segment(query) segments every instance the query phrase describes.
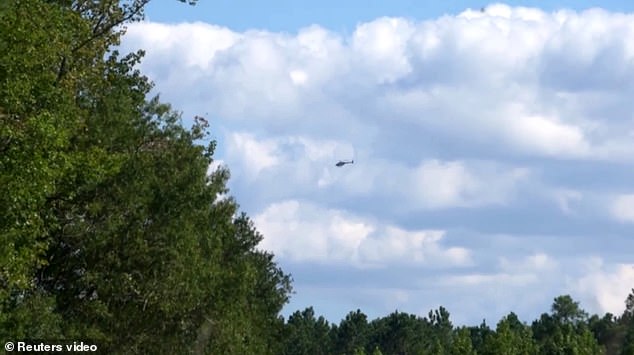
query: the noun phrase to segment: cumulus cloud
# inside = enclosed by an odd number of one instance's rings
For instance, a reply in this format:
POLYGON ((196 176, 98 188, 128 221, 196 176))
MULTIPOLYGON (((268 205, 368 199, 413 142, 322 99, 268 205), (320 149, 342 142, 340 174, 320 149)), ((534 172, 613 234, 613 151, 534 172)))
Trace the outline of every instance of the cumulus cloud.
POLYGON ((592 305, 595 310, 602 313, 610 312, 615 315, 619 315, 623 312, 625 300, 632 289, 634 284, 634 264, 626 264, 606 265, 602 258, 594 257, 586 264, 585 276, 573 282, 572 288, 592 305))
MULTIPOLYGON (((581 13, 566 11, 547 13, 534 9, 494 4, 482 12, 468 10, 454 17, 447 16, 434 20, 419 22, 398 18, 381 18, 359 25, 349 38, 314 25, 293 35, 260 31, 233 32, 228 29, 202 23, 168 25, 148 22, 129 25, 126 46, 147 48, 148 53, 144 66, 160 87, 186 105, 205 108, 233 124, 266 120, 268 127, 285 133, 306 132, 325 134, 336 126, 361 129, 363 134, 375 133, 365 144, 381 138, 381 130, 402 120, 414 121, 420 128, 435 127, 445 134, 468 139, 474 136, 516 149, 518 153, 581 159, 592 158, 608 159, 605 153, 631 148, 620 131, 600 132, 593 128, 604 126, 606 122, 630 120, 632 115, 622 111, 609 116, 599 116, 570 107, 566 102, 578 100, 589 91, 625 95, 632 92, 631 82, 624 79, 634 74, 634 46, 626 40, 634 31, 632 16, 592 10, 581 13)), ((610 105, 609 99, 592 103, 595 108, 610 105)))
POLYGON ((479 163, 468 163, 457 161, 441 162, 437 160, 428 160, 422 162, 413 173, 414 196, 422 205, 432 208, 437 208, 457 206, 463 207, 505 203, 512 193, 516 185, 529 176, 528 169, 503 167, 479 163))
POLYGON ((238 160, 244 163, 243 170, 247 172, 251 178, 255 178, 262 170, 273 167, 279 163, 279 159, 276 153, 276 146, 274 142, 270 141, 258 141, 250 134, 233 133, 229 137, 228 149, 230 153, 234 152, 239 155, 238 160))
POLYGON ((261 245, 262 248, 273 251, 278 256, 296 261, 310 261, 323 263, 332 262, 340 262, 361 267, 384 267, 393 263, 418 264, 438 264, 450 266, 466 265, 470 263, 470 254, 467 249, 457 246, 444 246, 442 242, 445 232, 438 230, 422 230, 410 231, 392 225, 379 223, 370 219, 352 215, 343 211, 327 209, 309 203, 290 200, 273 204, 254 218, 255 224, 265 237, 261 245))
POLYGON ((613 201, 611 210, 613 217, 619 221, 631 223, 634 222, 634 194, 624 194, 616 197, 613 201))
POLYGON ((422 160, 414 167, 381 159, 358 159, 354 147, 344 141, 318 140, 302 136, 259 138, 247 133, 232 133, 229 137, 227 156, 231 160, 242 164, 241 169, 247 173, 251 183, 269 191, 271 198, 287 198, 297 194, 320 195, 324 199, 323 191, 348 195, 382 197, 395 203, 405 203, 412 209, 440 209, 456 207, 472 207, 504 204, 511 200, 515 191, 531 176, 527 168, 507 166, 485 161, 443 161, 436 159, 422 160), (353 166, 341 168, 334 165, 337 159, 357 159, 353 166), (280 190, 270 189, 275 185, 281 186, 280 190), (284 185, 278 185, 277 181, 284 181, 284 185))
MULTIPOLYGON (((421 310, 442 303, 475 323, 483 317, 479 309, 494 309, 500 317, 512 309, 529 316, 547 310, 554 296, 568 292, 585 297, 590 310, 622 310, 623 286, 633 282, 623 251, 633 246, 626 223, 634 222, 634 196, 626 192, 633 177, 629 168, 634 160, 634 113, 632 109, 634 60, 634 15, 612 13, 602 10, 545 12, 539 9, 492 4, 484 12, 471 10, 424 21, 386 16, 360 24, 347 36, 315 25, 288 34, 255 29, 241 32, 205 23, 164 24, 147 22, 130 24, 123 45, 129 49, 144 48, 147 54, 141 68, 155 83, 164 99, 191 116, 204 113, 218 131, 218 163, 232 169, 230 186, 240 205, 251 214, 264 237, 262 246, 295 266, 308 263, 316 274, 328 264, 351 266, 348 270, 383 270, 400 267, 403 284, 385 286, 394 276, 370 274, 363 278, 378 280, 367 288, 366 296, 384 295, 386 302, 421 310), (569 257, 587 258, 589 252, 600 254, 602 263, 583 266, 569 257), (479 294, 478 308, 446 295, 479 294), (355 165, 338 168, 333 165, 340 159, 355 159, 355 165), (446 275, 430 275, 430 268, 440 267, 446 275), (512 235, 512 243, 491 233, 512 235)), ((357 289, 323 289, 318 294, 336 299, 345 294, 349 303, 357 289)))

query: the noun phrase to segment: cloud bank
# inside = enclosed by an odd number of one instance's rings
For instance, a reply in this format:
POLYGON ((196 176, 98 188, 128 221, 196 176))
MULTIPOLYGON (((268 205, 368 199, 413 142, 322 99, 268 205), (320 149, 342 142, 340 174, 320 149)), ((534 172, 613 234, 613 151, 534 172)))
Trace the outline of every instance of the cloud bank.
POLYGON ((631 225, 634 220, 634 106, 630 103, 634 93, 634 16, 601 10, 544 12, 539 9, 492 4, 484 12, 471 10, 426 21, 385 17, 361 24, 348 36, 314 25, 292 34, 254 30, 239 32, 206 23, 165 24, 145 22, 129 25, 123 47, 147 50, 142 70, 154 80, 162 97, 184 111, 184 117, 207 116, 219 142, 218 158, 232 170, 231 190, 265 236, 261 247, 273 251, 286 269, 295 275, 297 294, 289 307, 315 306, 333 320, 341 319, 343 307, 367 308, 374 317, 396 308, 419 313, 442 304, 465 322, 480 322, 483 306, 500 316, 514 309, 527 318, 547 310, 553 297, 565 292, 583 300, 589 311, 619 313, 634 281, 626 250, 634 250, 631 225), (339 169, 333 164, 340 159, 354 159, 356 163, 339 169), (464 294, 478 295, 472 304, 464 304, 464 294), (338 285, 338 277, 350 281, 338 285))

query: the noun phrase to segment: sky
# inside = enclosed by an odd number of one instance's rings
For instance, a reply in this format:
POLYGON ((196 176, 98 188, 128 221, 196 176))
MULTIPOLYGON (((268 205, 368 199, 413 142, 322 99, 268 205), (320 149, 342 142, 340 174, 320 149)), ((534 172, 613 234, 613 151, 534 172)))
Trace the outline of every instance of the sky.
POLYGON ((398 310, 423 316, 439 306, 447 307, 455 324, 495 323, 512 310, 528 323, 549 311, 554 297, 569 293, 587 312, 620 314, 634 282, 634 28, 634 2, 527 1, 489 4, 470 1, 437 2, 414 6, 415 1, 303 1, 202 1, 194 8, 174 1, 151 1, 146 21, 130 25, 121 47, 127 50, 145 49, 146 56, 139 68, 155 82, 155 93, 182 113, 187 125, 196 114, 208 118, 218 147, 210 172, 222 165, 231 170, 230 191, 264 237, 260 248, 273 252, 284 271, 292 275, 295 292, 283 312, 284 316, 312 305, 317 313, 337 324, 348 312, 360 309, 372 319, 398 310), (339 159, 354 159, 354 164, 336 168, 339 159))

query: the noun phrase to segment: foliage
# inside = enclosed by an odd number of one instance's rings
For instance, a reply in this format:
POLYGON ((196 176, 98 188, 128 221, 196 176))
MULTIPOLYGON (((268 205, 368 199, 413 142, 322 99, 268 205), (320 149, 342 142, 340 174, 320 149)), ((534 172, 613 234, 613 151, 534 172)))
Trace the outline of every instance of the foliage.
POLYGON ((555 298, 550 313, 544 313, 530 325, 523 323, 515 313, 511 312, 497 323, 495 330, 490 329, 484 321, 478 326, 454 327, 449 317, 449 312, 443 307, 429 312, 427 317, 421 317, 397 311, 383 317, 367 322, 367 316, 359 310, 350 313, 336 326, 331 326, 327 336, 327 322, 322 317, 316 318, 311 307, 302 313, 295 312, 285 324, 287 334, 303 334, 303 339, 296 336, 286 342, 286 354, 310 354, 317 353, 340 354, 381 354, 464 355, 509 355, 558 354, 597 355, 601 354, 626 355, 634 354, 634 329, 630 307, 634 294, 634 289, 626 301, 626 309, 620 318, 607 314, 601 318, 595 315, 588 317, 587 313, 568 294, 555 298))
POLYGON ((0 292, 0 335, 6 339, 89 339, 98 343, 101 350, 108 353, 279 353, 283 327, 279 313, 291 290, 290 279, 275 263, 272 255, 256 248, 262 237, 232 198, 225 198, 229 171, 220 169, 208 175, 216 142, 208 142, 208 122, 199 116, 191 130, 183 127, 180 114, 155 98, 146 98, 153 85, 136 68, 144 52, 121 55, 116 48, 128 22, 140 20, 148 0, 114 1, 73 0, 62 1, 25 0, 3 3, 0 9, 0 292))
POLYGON ((312 306, 301 312, 297 311, 290 316, 286 325, 285 340, 285 344, 283 354, 288 355, 313 354, 317 355, 322 354, 330 354, 331 349, 330 344, 330 325, 322 316, 316 318, 312 306))

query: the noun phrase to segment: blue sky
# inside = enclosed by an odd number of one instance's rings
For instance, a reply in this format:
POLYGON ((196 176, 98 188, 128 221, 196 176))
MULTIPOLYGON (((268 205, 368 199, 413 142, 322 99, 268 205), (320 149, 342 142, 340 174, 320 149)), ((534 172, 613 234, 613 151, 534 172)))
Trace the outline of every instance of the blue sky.
POLYGON ((513 310, 528 322, 549 309, 554 297, 570 293, 587 311, 620 313, 634 281, 634 103, 634 44, 634 4, 623 2, 532 2, 496 4, 463 1, 427 3, 415 6, 413 1, 309 2, 202 1, 193 8, 174 1, 151 1, 147 21, 130 25, 122 47, 147 50, 141 68, 156 84, 155 92, 181 112, 187 124, 195 114, 207 116, 219 144, 212 170, 221 164, 231 170, 230 191, 265 237, 260 247, 274 252, 280 265, 294 277, 295 292, 284 314, 309 306, 336 323, 348 312, 359 308, 372 318, 397 310, 423 315, 441 305, 449 309, 456 324, 479 324, 484 317, 492 324, 513 310), (334 165, 340 159, 355 159, 355 164, 339 168, 334 165))
MULTIPOLYGON (((312 24, 316 24, 335 31, 353 31, 357 23, 370 21, 383 16, 407 17, 421 20, 439 17, 448 14, 457 14, 468 8, 479 9, 490 3, 486 1, 460 0, 453 1, 377 0, 361 1, 357 0, 341 1, 332 0, 312 1, 274 0, 270 1, 248 0, 200 0, 194 9, 184 6, 175 0, 155 1, 148 6, 147 13, 149 19, 160 22, 175 23, 189 21, 202 21, 228 27, 238 31, 257 28, 273 31, 294 31, 312 24)), ((595 1, 562 0, 558 1, 508 1, 504 4, 515 6, 537 7, 549 11, 565 8, 583 10, 594 7, 598 7, 617 12, 628 12, 634 10, 634 3, 627 1, 595 1)))

